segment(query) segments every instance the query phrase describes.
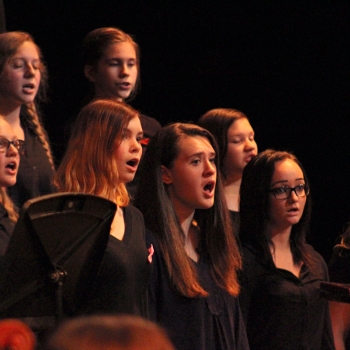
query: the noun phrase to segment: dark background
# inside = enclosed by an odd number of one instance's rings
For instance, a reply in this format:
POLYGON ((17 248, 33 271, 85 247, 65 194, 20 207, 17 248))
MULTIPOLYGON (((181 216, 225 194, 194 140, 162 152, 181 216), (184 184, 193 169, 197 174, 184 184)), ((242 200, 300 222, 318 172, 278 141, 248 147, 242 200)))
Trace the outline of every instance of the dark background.
POLYGON ((131 34, 140 45, 142 89, 131 105, 144 113, 157 119, 164 125, 172 121, 195 121, 209 109, 219 107, 238 108, 247 114, 255 131, 260 151, 270 147, 294 152, 304 165, 310 178, 313 201, 313 217, 309 240, 328 261, 336 238, 350 219, 349 195, 350 191, 349 141, 350 121, 349 95, 350 89, 350 4, 345 1, 226 1, 192 2, 160 1, 156 4, 150 1, 68 0, 4 0, 7 30, 23 30, 31 33, 42 50, 48 67, 50 79, 49 101, 44 107, 44 122, 50 137, 57 162, 61 159, 67 140, 66 134, 80 107, 89 86, 83 76, 80 52, 82 40, 89 31, 101 26, 116 26, 131 34))

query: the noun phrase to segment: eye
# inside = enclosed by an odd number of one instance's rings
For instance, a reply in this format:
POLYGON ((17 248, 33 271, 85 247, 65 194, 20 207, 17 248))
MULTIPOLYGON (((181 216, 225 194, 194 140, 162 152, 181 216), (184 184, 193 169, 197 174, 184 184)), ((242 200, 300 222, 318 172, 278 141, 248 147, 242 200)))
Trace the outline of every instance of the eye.
POLYGON ((36 61, 32 63, 33 68, 37 70, 40 70, 42 67, 42 65, 40 61, 36 61))
POLYGON ((195 159, 191 161, 191 164, 198 165, 200 163, 200 159, 195 159))
POLYGON ((120 64, 120 62, 116 61, 110 61, 109 64, 109 66, 119 66, 120 64))
POLYGON ((1 148, 6 147, 7 147, 7 143, 8 143, 6 139, 2 138, 0 138, 0 146, 1 148))
POLYGON ((24 63, 22 59, 14 59, 13 61, 12 59, 11 65, 15 68, 22 68, 24 65, 24 63))
POLYGON ((273 189, 274 193, 277 194, 283 194, 287 192, 289 188, 290 187, 284 186, 286 187, 278 187, 273 189))

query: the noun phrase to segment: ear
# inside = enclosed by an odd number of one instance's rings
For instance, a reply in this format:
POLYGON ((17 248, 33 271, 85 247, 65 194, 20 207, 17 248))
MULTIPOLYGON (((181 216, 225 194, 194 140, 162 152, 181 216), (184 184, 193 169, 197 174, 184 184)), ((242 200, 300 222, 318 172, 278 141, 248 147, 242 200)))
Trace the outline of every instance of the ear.
POLYGON ((95 67, 91 65, 85 65, 84 68, 84 73, 86 77, 90 82, 94 83, 95 81, 95 76, 96 70, 95 72, 95 67))
POLYGON ((168 185, 172 183, 171 173, 168 168, 162 165, 161 167, 162 175, 162 180, 164 184, 168 185))

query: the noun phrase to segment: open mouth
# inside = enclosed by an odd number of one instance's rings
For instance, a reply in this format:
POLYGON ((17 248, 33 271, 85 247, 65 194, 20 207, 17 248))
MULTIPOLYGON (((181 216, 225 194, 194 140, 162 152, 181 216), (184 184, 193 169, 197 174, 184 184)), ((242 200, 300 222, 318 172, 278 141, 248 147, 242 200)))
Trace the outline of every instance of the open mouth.
POLYGON ((297 208, 293 208, 289 210, 287 211, 289 212, 296 212, 299 210, 297 208))
POLYGON ((138 165, 139 160, 137 159, 133 159, 131 160, 126 163, 128 166, 135 167, 138 165))
POLYGON ((204 191, 207 192, 211 193, 213 191, 215 184, 215 183, 216 182, 212 181, 208 183, 204 186, 204 191))
POLYGON ((31 92, 35 87, 34 84, 30 83, 26 84, 23 85, 23 90, 27 92, 31 92))
POLYGON ((14 170, 16 170, 16 163, 14 162, 10 162, 10 163, 6 165, 6 169, 7 168, 13 171, 14 170))

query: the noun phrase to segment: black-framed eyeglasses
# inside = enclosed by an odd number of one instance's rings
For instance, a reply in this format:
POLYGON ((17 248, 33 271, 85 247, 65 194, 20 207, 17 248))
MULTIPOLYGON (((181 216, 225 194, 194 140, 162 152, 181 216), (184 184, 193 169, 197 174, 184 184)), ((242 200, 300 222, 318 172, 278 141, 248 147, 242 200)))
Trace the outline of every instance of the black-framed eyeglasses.
POLYGON ((11 141, 5 138, 1 137, 0 138, 0 152, 7 152, 10 147, 11 144, 17 149, 20 154, 22 154, 24 153, 25 145, 25 141, 19 139, 11 141))
POLYGON ((297 196, 300 197, 306 197, 309 193, 309 189, 307 185, 305 184, 300 184, 292 188, 288 186, 277 187, 269 190, 268 192, 272 193, 276 199, 280 200, 284 200, 289 198, 293 190, 297 196))

